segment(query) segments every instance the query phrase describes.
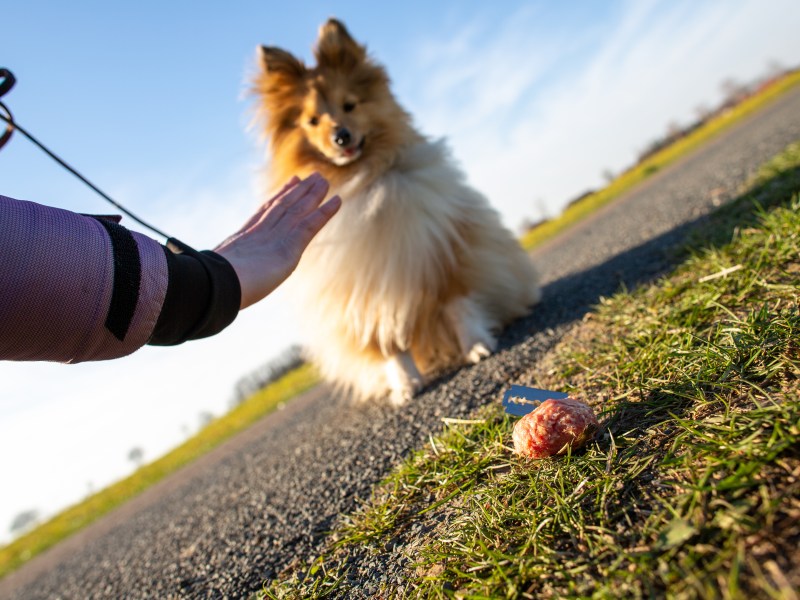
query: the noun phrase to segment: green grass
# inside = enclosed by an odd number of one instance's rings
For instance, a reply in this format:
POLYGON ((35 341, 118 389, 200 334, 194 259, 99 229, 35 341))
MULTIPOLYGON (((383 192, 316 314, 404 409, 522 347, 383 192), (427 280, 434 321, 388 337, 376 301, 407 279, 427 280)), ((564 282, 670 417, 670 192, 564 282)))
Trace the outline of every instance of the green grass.
POLYGON ((567 207, 563 213, 555 219, 547 221, 523 235, 520 241, 525 248, 529 250, 549 240, 611 202, 627 191, 678 160, 687 156, 693 151, 750 115, 756 112, 800 83, 800 71, 790 74, 766 89, 741 103, 725 114, 711 120, 685 137, 656 153, 619 176, 606 187, 567 207))
POLYGON ((136 496, 148 488, 214 448, 235 434, 245 429, 283 403, 317 384, 318 378, 311 366, 302 366, 249 398, 225 415, 212 421, 195 436, 157 460, 140 468, 130 476, 112 485, 71 507, 4 547, 0 548, 0 578, 25 562, 96 520, 105 514, 136 496))
POLYGON ((510 447, 513 422, 496 404, 483 409, 472 424, 445 425, 441 434, 397 469, 356 513, 344 516, 322 555, 266 584, 262 598, 352 597, 369 576, 370 561, 385 559, 401 570, 369 594, 386 598, 798 598, 800 576, 800 260, 800 142, 767 164, 741 198, 717 213, 691 245, 684 263, 672 274, 653 284, 603 300, 587 320, 573 328, 552 352, 513 382, 551 389, 564 389, 593 405, 603 423, 599 435, 584 450, 562 458, 531 461, 514 456, 510 447))

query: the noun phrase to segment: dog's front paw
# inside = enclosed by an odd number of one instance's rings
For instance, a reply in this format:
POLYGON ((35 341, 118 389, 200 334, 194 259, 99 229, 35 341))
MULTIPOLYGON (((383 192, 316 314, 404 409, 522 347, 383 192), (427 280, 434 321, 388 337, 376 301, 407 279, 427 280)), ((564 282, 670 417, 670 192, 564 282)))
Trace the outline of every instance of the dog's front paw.
POLYGON ((388 384, 391 391, 390 398, 391 402, 396 406, 402 405, 409 400, 418 392, 423 388, 424 381, 409 353, 403 352, 393 356, 388 359, 385 365, 385 370, 388 384))
POLYGON ((402 406, 407 402, 411 400, 421 388, 421 384, 420 386, 410 386, 406 387, 392 388, 390 394, 390 401, 393 406, 402 406))
POLYGON ((476 364, 493 353, 497 343, 493 341, 489 346, 484 342, 478 342, 473 345, 471 349, 467 352, 465 357, 468 362, 472 364, 476 364))
POLYGON ((457 338, 464 361, 471 364, 476 364, 492 354, 497 349, 497 340, 491 331, 489 319, 481 307, 475 300, 466 297, 462 297, 453 301, 447 306, 445 314, 452 324, 457 338))

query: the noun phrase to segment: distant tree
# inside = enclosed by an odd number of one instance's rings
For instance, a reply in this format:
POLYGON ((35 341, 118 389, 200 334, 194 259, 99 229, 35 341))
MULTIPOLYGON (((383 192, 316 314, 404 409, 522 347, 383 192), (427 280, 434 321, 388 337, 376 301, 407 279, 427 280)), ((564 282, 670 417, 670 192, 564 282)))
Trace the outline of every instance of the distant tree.
POLYGON ((585 199, 589 196, 595 193, 595 190, 590 189, 585 191, 571 199, 567 202, 566 206, 569 207, 573 206, 579 203, 585 199))
POLYGON ((204 428, 214 420, 214 414, 208 411, 201 411, 198 416, 199 428, 202 429, 204 428))
POLYGON ((548 219, 551 215, 549 210, 548 205, 545 199, 541 197, 537 197, 534 202, 536 207, 538 216, 540 221, 548 219))
POLYGON ((536 223, 531 219, 526 217, 521 220, 518 226, 518 231, 520 235, 523 235, 534 228, 536 223))
POLYGON ((142 448, 137 446, 131 449, 128 453, 128 459, 135 464, 137 468, 141 466, 144 458, 144 452, 142 448))
POLYGON ((701 103, 695 107, 694 111, 696 116, 699 121, 704 122, 713 114, 713 110, 705 103, 701 103))
POLYGON ((768 80, 776 79, 782 76, 787 73, 788 69, 779 61, 774 59, 770 59, 767 63, 765 78, 768 80))
POLYGON ((680 124, 673 120, 668 123, 667 128, 667 139, 673 139, 678 138, 682 133, 682 128, 680 124))
POLYGON ((545 218, 537 221, 530 219, 523 219, 519 226, 519 234, 523 235, 541 226, 550 221, 550 219, 545 218))
POLYGON ((302 347, 298 345, 292 345, 277 356, 239 380, 235 385, 234 396, 231 406, 235 407, 253 394, 279 379, 288 373, 304 364, 305 360, 302 347))
POLYGON ((609 184, 614 181, 616 176, 614 172, 608 168, 602 169, 601 175, 605 182, 609 184))
POLYGON ((724 98, 725 105, 730 106, 737 104, 748 95, 748 87, 733 78, 726 78, 720 85, 724 98))
POLYGON ((656 140, 652 141, 645 146, 644 150, 640 151, 637 158, 637 162, 639 163, 643 161, 660 150, 666 145, 666 141, 661 139, 656 140))
POLYGON ((9 527, 9 532, 14 535, 21 533, 30 528, 39 520, 40 512, 35 509, 29 509, 18 514, 12 521, 9 527))

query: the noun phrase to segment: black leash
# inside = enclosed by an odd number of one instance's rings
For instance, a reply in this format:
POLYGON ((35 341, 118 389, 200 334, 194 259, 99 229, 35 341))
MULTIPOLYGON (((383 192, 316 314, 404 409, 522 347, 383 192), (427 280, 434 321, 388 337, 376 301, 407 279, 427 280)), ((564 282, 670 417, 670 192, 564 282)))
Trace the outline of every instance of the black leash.
MULTIPOLYGON (((6 122, 6 129, 0 137, 0 150, 10 139, 14 131, 18 131, 49 156, 88 186, 103 198, 129 217, 143 226, 166 239, 175 246, 184 251, 191 248, 144 221, 115 201, 62 159, 50 150, 16 122, 7 106, 0 101, 0 119, 6 122)), ((10 91, 16 82, 14 75, 8 69, 0 68, 0 98, 10 91)))

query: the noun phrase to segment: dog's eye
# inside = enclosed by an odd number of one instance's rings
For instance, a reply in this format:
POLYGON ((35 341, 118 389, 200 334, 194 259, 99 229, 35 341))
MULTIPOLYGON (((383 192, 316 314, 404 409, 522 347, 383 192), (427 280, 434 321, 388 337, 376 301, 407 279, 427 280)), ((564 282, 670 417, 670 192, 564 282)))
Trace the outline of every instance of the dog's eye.
POLYGON ((344 113, 348 113, 354 110, 356 106, 356 102, 345 102, 343 106, 344 113))
POLYGON ((308 120, 308 124, 312 126, 317 126, 319 123, 319 119, 317 116, 313 116, 308 120))

